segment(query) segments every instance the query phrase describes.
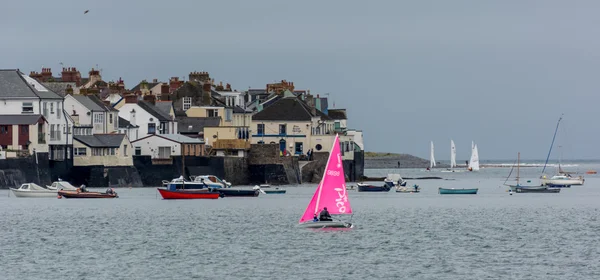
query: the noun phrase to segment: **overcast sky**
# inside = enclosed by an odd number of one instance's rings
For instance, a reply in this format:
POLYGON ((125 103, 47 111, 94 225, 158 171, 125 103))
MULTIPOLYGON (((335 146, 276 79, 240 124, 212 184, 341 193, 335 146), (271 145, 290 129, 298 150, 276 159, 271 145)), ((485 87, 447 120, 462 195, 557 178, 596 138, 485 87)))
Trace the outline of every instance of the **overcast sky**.
POLYGON ((230 83, 234 89, 264 88, 266 83, 284 79, 294 82, 298 89, 310 89, 312 93, 327 93, 337 108, 347 108, 350 127, 364 130, 366 151, 403 152, 429 159, 429 142, 434 140, 437 160, 449 160, 450 138, 456 142, 459 162, 469 157, 472 139, 478 144, 480 159, 514 159, 520 150, 523 159, 545 159, 556 123, 561 113, 565 114, 557 143, 563 146, 563 159, 600 159, 598 118, 600 71, 600 40, 598 36, 600 1, 478 1, 350 1, 246 1, 200 1, 192 0, 150 1, 89 1, 85 0, 39 1, 7 1, 0 10, 0 68, 18 68, 25 73, 49 66, 58 74, 61 63, 87 71, 98 64, 106 80, 124 79, 127 87, 134 87, 140 80, 156 78, 165 82, 172 76, 186 77, 190 71, 208 71, 215 80, 230 83))

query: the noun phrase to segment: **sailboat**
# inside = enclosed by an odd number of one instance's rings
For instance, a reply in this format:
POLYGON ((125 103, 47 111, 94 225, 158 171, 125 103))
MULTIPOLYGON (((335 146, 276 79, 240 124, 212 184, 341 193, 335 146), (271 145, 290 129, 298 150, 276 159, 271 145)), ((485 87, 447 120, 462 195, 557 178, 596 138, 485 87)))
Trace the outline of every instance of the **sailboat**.
POLYGON ((479 166, 479 161, 477 144, 474 144, 474 142, 472 142, 472 150, 471 157, 469 162, 468 169, 470 171, 479 171, 480 167, 479 166))
POLYGON ((436 165, 435 159, 434 156, 434 145, 432 141, 431 140, 430 149, 430 166, 426 169, 429 171, 433 169, 436 165))
POLYGON ((504 184, 505 185, 510 187, 510 191, 514 191, 518 193, 557 193, 561 190, 557 188, 550 188, 547 186, 529 186, 520 184, 520 151, 517 158, 517 166, 516 185, 506 184, 512 173, 514 166, 514 164, 504 184))
POLYGON ((451 141, 451 145, 450 164, 450 168, 441 172, 457 172, 457 170, 453 169, 457 166, 456 161, 456 148, 454 143, 452 139, 451 141))
POLYGON ((345 177, 340 150, 339 137, 337 133, 324 171, 323 177, 304 213, 299 221, 299 226, 306 228, 352 228, 353 224, 349 222, 339 221, 313 221, 314 215, 318 216, 325 207, 331 215, 337 215, 352 214, 352 209, 346 192, 345 177))
MULTIPOLYGON (((544 185, 552 185, 558 187, 569 187, 572 185, 583 185, 585 180, 584 180, 583 176, 573 177, 570 175, 574 172, 567 172, 561 169, 561 162, 562 154, 563 153, 559 152, 558 173, 548 179, 547 176, 544 172, 549 159, 559 126, 560 122, 562 119, 562 114, 558 121, 554 134, 549 152, 545 163, 542 172, 541 183, 544 185)), ((561 146, 558 146, 560 151, 561 146)))

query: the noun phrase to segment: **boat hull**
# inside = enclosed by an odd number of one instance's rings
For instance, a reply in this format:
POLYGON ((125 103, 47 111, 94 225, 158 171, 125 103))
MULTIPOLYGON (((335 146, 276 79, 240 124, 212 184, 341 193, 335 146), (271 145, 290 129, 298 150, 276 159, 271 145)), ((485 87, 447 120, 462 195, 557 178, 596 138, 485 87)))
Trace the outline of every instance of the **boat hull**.
POLYGON ((542 188, 517 188, 515 191, 515 192, 520 193, 559 193, 561 189, 559 188, 548 188, 544 187, 542 188))
POLYGON ((299 224, 300 227, 305 228, 319 229, 332 228, 352 228, 354 224, 341 221, 320 221, 314 222, 310 221, 303 223, 299 224))
POLYGON ((381 186, 376 186, 365 184, 359 184, 361 183, 357 184, 358 190, 358 192, 388 192, 392 189, 387 185, 381 186))
POLYGON ((89 199, 98 198, 118 198, 118 194, 111 194, 96 192, 88 192, 66 191, 58 191, 58 195, 59 195, 65 198, 89 199))
POLYGON ((580 178, 575 178, 571 179, 542 179, 541 182, 542 184, 549 185, 556 185, 554 186, 561 185, 583 185, 584 181, 584 179, 580 178))
POLYGON ((282 189, 263 189, 261 190, 267 194, 285 194, 286 192, 286 190, 282 189))
POLYGON ((214 189, 225 196, 223 197, 258 197, 260 193, 259 189, 253 190, 255 189, 242 189, 224 188, 220 188, 218 189, 214 189))
POLYGON ((53 197, 53 198, 57 197, 58 190, 49 190, 45 191, 39 190, 27 190, 27 191, 10 188, 10 189, 15 196, 18 197, 40 198, 44 198, 53 197))
POLYGON ((164 189, 157 188, 163 199, 217 199, 222 195, 218 192, 209 192, 205 190, 186 190, 172 191, 164 189))
POLYGON ((477 194, 478 190, 478 188, 470 189, 463 189, 443 188, 439 188, 439 194, 477 194))

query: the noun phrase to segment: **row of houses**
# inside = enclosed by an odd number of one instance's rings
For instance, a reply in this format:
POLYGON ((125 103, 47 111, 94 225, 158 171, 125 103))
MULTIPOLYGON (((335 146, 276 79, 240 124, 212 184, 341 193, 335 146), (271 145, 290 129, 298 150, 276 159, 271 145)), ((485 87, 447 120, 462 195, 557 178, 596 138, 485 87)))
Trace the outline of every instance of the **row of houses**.
POLYGON ((364 150, 362 131, 348 128, 346 110, 329 108, 327 98, 312 95, 309 90, 295 90, 293 83, 285 81, 269 84, 263 89, 233 90, 229 84, 215 83, 206 72, 191 72, 187 81, 172 76, 169 82, 143 81, 127 91, 122 80, 115 82, 104 82, 98 70, 91 69, 88 78, 82 78, 77 68, 64 68, 60 77, 54 77, 50 69, 44 67, 41 73, 32 72, 28 76, 18 70, 0 70, 0 158, 20 157, 47 151, 50 161, 72 160, 74 166, 131 166, 135 155, 150 156, 155 163, 170 164, 173 156, 222 156, 245 157, 251 148, 251 144, 278 144, 281 156, 294 156, 305 158, 309 151, 326 152, 331 147, 335 134, 340 134, 344 159, 352 159, 354 152, 364 150))

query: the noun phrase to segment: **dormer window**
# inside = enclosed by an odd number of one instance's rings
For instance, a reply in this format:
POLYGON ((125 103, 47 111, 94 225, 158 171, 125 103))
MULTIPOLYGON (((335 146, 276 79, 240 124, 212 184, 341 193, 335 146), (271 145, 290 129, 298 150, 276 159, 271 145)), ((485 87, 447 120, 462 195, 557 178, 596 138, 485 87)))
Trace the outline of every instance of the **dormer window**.
POLYGON ((33 103, 31 102, 23 102, 22 105, 22 113, 33 113, 34 109, 33 107, 33 103))

